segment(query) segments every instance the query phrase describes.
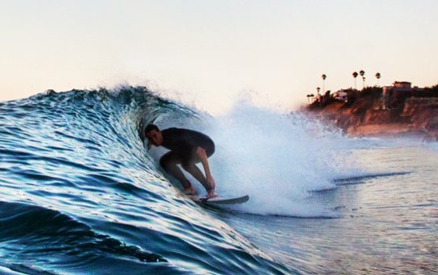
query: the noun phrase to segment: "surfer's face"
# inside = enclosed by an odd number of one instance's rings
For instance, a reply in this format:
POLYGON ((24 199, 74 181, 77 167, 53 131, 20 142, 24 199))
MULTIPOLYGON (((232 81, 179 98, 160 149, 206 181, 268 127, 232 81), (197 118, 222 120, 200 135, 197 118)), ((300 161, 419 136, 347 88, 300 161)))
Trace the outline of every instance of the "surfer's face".
POLYGON ((159 146, 161 145, 163 141, 163 137, 161 131, 153 130, 150 131, 146 133, 146 138, 148 139, 149 143, 153 144, 155 146, 159 146))

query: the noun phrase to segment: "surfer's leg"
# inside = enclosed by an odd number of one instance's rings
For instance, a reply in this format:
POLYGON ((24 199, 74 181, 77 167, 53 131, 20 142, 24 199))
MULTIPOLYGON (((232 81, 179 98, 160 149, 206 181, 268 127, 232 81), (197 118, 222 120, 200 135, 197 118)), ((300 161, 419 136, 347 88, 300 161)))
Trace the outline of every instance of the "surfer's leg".
POLYGON ((208 192, 210 188, 204 175, 195 163, 194 161, 188 160, 183 160, 181 164, 185 171, 186 170, 188 172, 205 187, 205 188, 208 192))
POLYGON ((184 189, 188 189, 192 187, 190 183, 181 170, 181 169, 176 165, 181 163, 181 158, 176 154, 172 152, 167 152, 160 160, 160 164, 167 173, 168 173, 180 181, 183 186, 184 189))

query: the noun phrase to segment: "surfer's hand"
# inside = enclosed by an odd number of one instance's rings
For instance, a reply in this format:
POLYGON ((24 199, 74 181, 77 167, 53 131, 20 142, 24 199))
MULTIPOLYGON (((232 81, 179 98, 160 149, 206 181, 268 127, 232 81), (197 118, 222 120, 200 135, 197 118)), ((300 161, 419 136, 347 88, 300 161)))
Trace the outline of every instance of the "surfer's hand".
POLYGON ((212 174, 208 174, 206 177, 209 188, 209 190, 213 190, 214 192, 215 188, 215 181, 211 175, 212 174))
POLYGON ((207 196, 208 198, 212 198, 218 196, 215 193, 215 182, 211 174, 208 174, 207 177, 206 177, 209 188, 207 191, 207 196))
POLYGON ((218 196, 219 195, 215 194, 215 190, 210 190, 207 194, 207 198, 213 198, 218 196))

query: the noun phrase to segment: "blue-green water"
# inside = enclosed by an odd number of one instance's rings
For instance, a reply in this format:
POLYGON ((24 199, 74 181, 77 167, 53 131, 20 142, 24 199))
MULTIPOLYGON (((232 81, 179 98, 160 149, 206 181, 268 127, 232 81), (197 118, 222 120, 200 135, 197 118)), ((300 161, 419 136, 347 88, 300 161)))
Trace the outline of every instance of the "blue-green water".
MULTIPOLYGON (((213 117, 157 96, 140 87, 126 87, 115 90, 53 92, 43 93, 27 99, 0 103, 0 274, 393 274, 434 274, 437 270, 437 182, 436 177, 438 148, 435 143, 404 139, 385 140, 373 139, 351 139, 321 123, 299 114, 283 115, 243 103, 225 116, 213 117), (154 119, 160 127, 185 127, 203 131, 212 137, 216 144, 216 153, 209 159, 220 195, 249 194, 252 199, 246 204, 225 209, 202 208, 179 193, 177 184, 167 178, 156 163, 163 150, 153 149, 147 154, 139 134, 144 124, 154 119)), ((195 186, 202 195, 203 188, 195 182, 195 186)))

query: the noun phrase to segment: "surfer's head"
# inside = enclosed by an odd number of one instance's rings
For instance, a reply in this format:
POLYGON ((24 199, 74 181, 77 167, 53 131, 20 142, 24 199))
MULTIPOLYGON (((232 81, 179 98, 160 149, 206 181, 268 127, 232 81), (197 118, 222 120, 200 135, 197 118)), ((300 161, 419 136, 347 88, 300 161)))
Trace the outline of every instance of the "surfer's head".
POLYGON ((155 146, 160 146, 163 142, 163 137, 161 132, 157 126, 153 124, 148 124, 150 125, 147 125, 144 132, 145 136, 148 140, 149 143, 155 146))

